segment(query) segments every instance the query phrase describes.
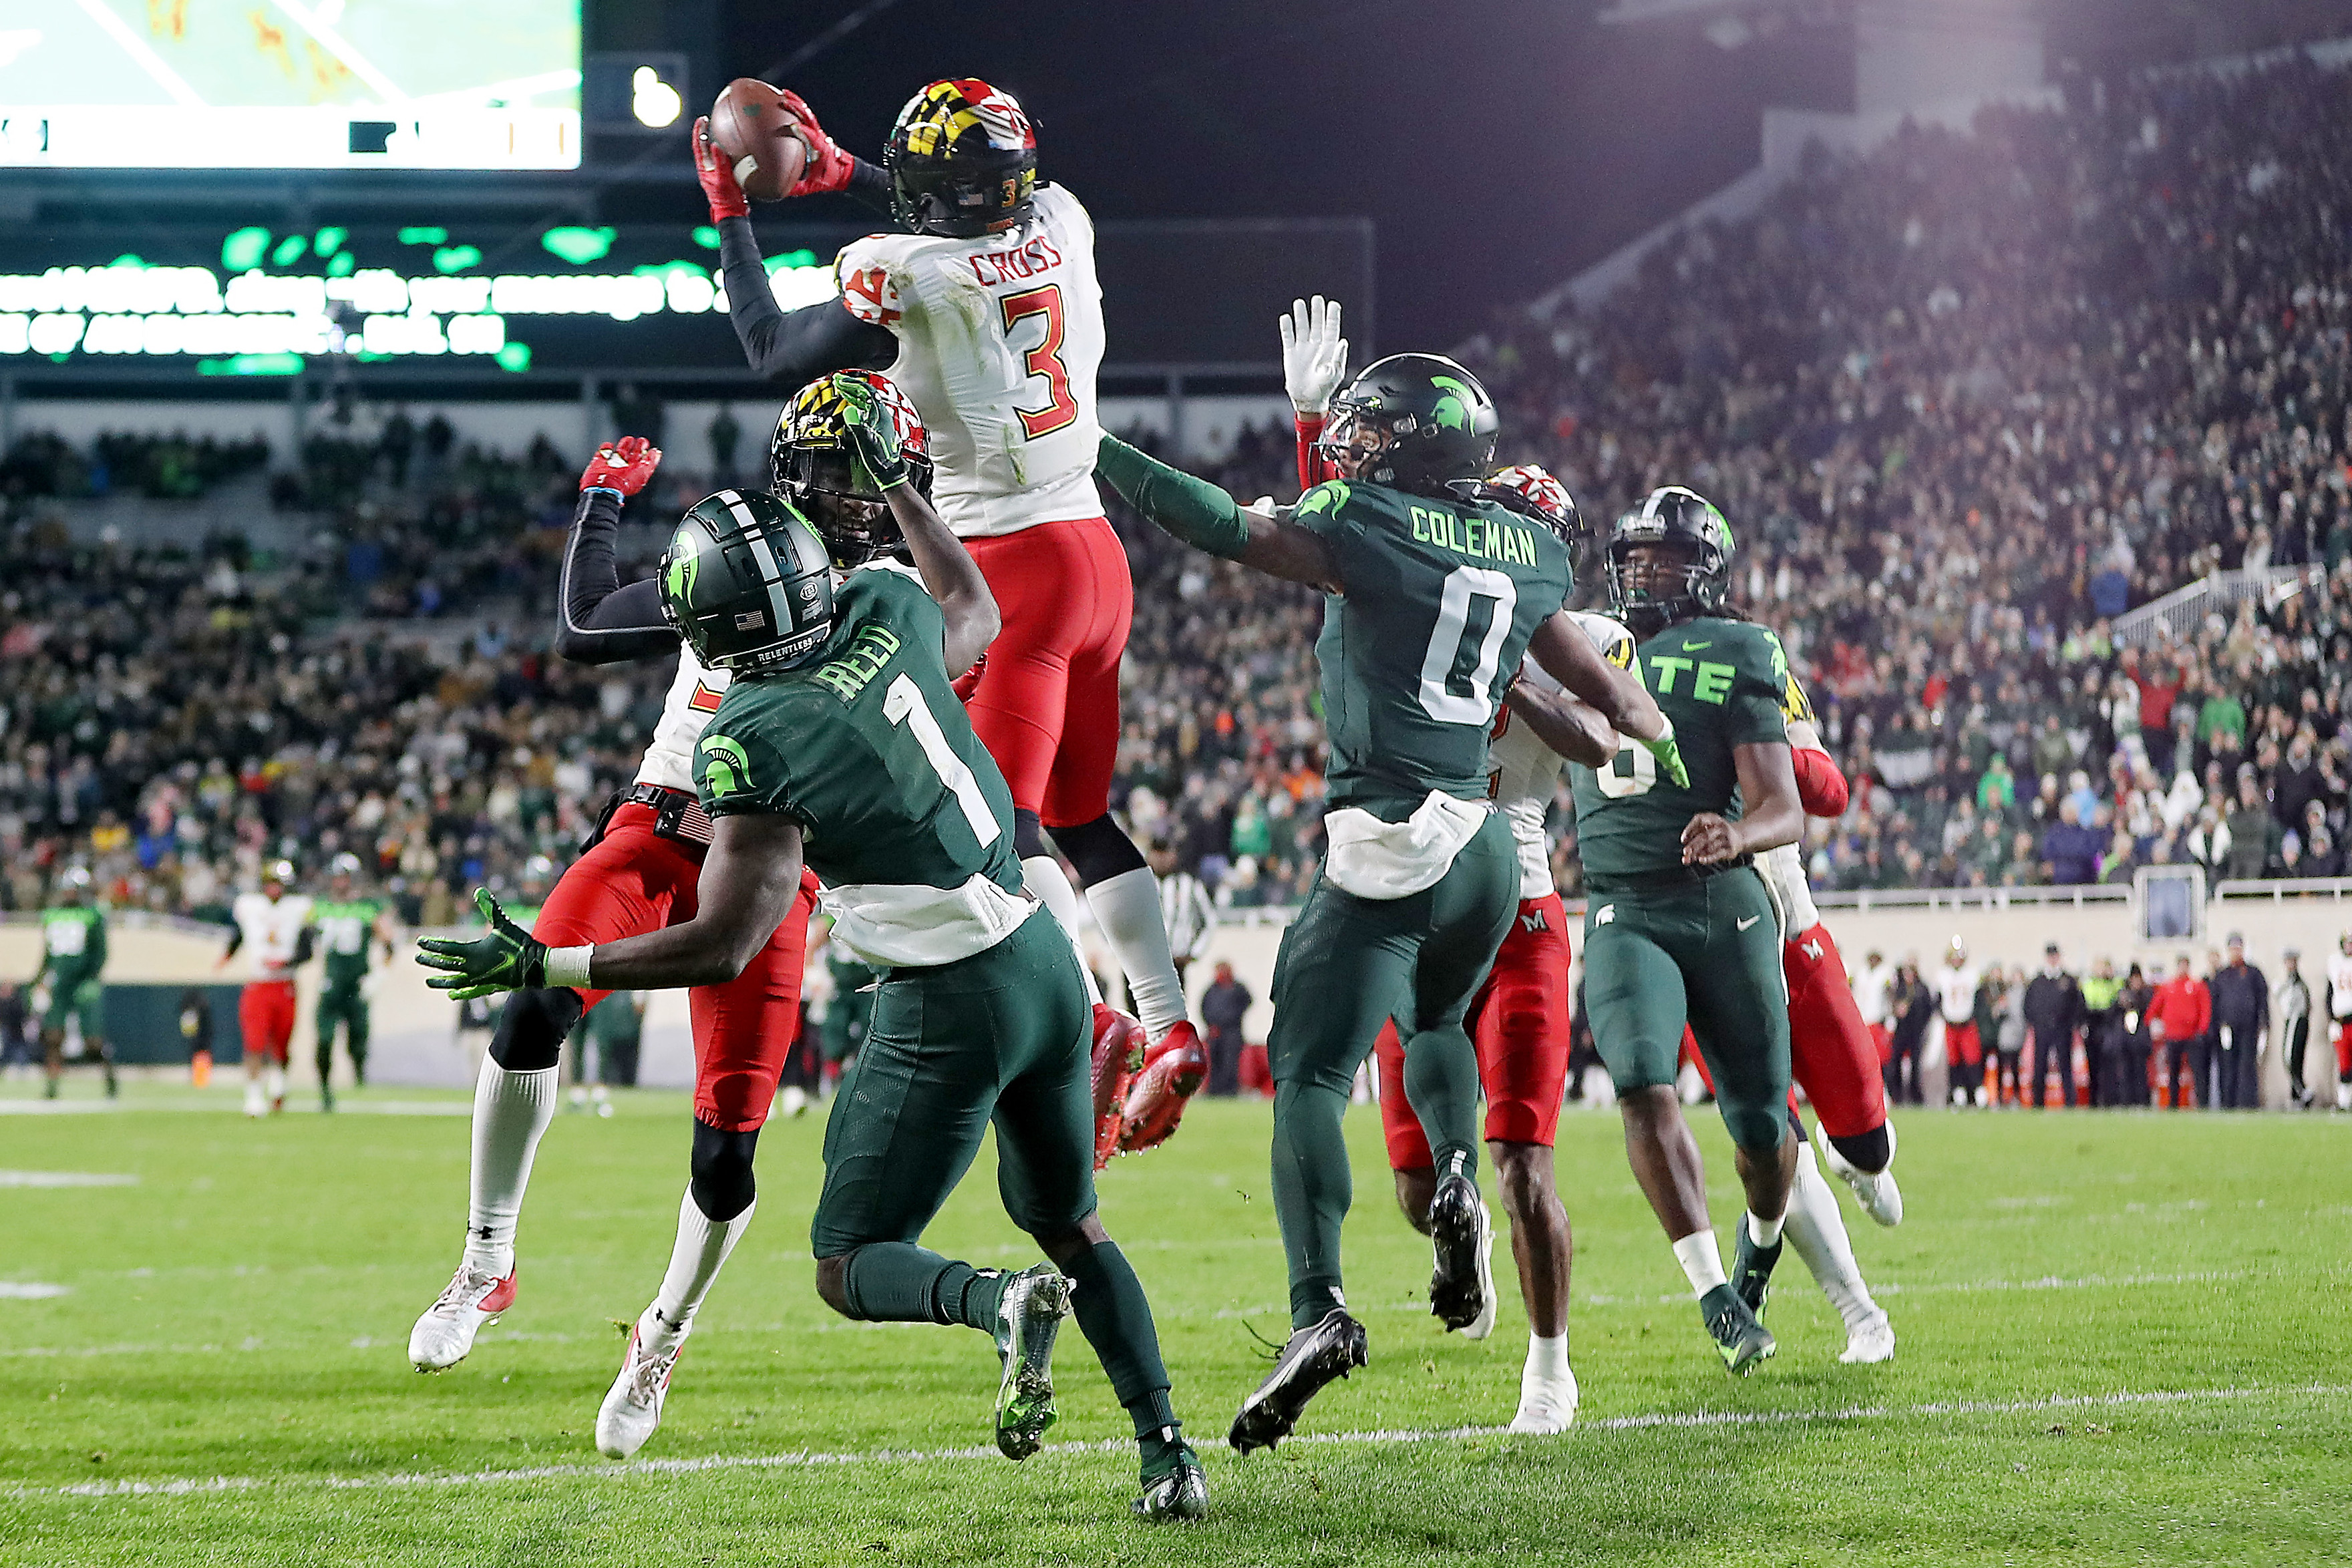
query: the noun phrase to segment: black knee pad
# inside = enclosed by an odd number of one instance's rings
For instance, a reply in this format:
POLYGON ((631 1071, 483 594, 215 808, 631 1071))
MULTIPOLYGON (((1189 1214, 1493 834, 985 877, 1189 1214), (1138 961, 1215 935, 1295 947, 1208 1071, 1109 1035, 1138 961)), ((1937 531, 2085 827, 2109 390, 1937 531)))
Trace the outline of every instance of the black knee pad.
POLYGON ((1051 851, 1045 841, 1039 815, 1035 812, 1015 808, 1014 811, 1015 844, 1017 857, 1024 861, 1049 854, 1051 851))
POLYGON ((759 1131, 727 1132, 698 1121, 694 1124, 690 1161, 690 1190, 697 1207, 711 1221, 722 1223, 733 1219, 751 1205, 757 1192, 752 1170, 759 1131))
POLYGON ((1053 843, 1071 862, 1082 887, 1089 887, 1131 871, 1145 868, 1146 861, 1132 841, 1108 812, 1091 822, 1052 830, 1053 843))
POLYGON ((1831 1137, 1830 1143, 1848 1162, 1862 1171, 1874 1175, 1885 1169, 1891 1159, 1892 1153, 1886 1126, 1883 1124, 1864 1134, 1849 1137, 1831 1137))
POLYGON ((489 1056, 499 1066, 511 1071, 539 1071, 557 1066, 565 1037, 585 1011, 580 993, 568 988, 510 992, 502 1007, 489 1048, 489 1056))

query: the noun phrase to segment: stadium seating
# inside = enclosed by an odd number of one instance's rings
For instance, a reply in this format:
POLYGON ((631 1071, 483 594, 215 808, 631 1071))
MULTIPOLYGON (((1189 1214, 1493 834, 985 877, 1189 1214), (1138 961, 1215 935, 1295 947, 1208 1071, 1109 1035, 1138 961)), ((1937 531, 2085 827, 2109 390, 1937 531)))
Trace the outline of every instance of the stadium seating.
MULTIPOLYGON (((1505 313, 1467 354, 1505 407, 1505 457, 1553 466, 1599 526, 1655 483, 1690 482, 1727 507, 1745 550, 1738 600, 1783 633, 1856 789, 1843 821, 1814 824, 1808 852, 1821 885, 1853 889, 2128 880, 2143 863, 2201 862, 2214 879, 2340 874, 2348 785, 2343 687, 2352 662, 2352 307, 2340 214, 2352 208, 2352 74, 2295 62, 2234 78, 2180 74, 2117 86, 2100 108, 1987 110, 1973 134, 1910 129, 1859 161, 1821 157, 1751 220, 1696 227, 1652 255, 1633 284, 1590 315, 1505 313), (2153 620, 2130 612, 2219 572, 2252 596, 2214 595, 2153 620)), ((509 882, 532 853, 565 854, 631 764, 665 672, 580 672, 542 653, 572 461, 543 444, 513 461, 455 447, 448 431, 399 420, 367 440, 316 435, 273 485, 278 502, 332 522, 310 547, 280 560, 73 549, 48 519, 101 470, 161 495, 236 472, 251 450, 114 436, 89 454, 29 435, 0 465, 6 510, 0 649, 11 674, 0 752, 0 897, 29 908, 48 869, 88 855, 131 903, 203 909, 264 853, 372 847, 412 918, 432 919, 473 881, 509 882)), ((1142 833, 1168 838, 1232 905, 1291 903, 1313 872, 1320 798, 1312 594, 1243 574, 1120 517, 1139 586, 1118 800, 1142 833)), ((1287 429, 1247 433, 1216 476, 1244 497, 1296 488, 1287 429)), ((697 481, 671 475, 649 518, 697 481)), ((1575 888, 1573 842, 1562 832, 1561 881, 1575 888)))

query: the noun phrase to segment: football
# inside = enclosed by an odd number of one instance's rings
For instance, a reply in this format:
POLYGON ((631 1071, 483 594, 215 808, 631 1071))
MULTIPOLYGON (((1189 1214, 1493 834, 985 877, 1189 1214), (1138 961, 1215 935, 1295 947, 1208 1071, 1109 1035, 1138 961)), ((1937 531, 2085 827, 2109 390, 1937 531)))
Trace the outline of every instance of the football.
POLYGON ((732 80, 717 99, 709 117, 709 140, 730 162, 739 183, 751 198, 768 201, 782 200, 798 182, 807 156, 807 146, 796 133, 797 121, 782 91, 756 77, 732 80))

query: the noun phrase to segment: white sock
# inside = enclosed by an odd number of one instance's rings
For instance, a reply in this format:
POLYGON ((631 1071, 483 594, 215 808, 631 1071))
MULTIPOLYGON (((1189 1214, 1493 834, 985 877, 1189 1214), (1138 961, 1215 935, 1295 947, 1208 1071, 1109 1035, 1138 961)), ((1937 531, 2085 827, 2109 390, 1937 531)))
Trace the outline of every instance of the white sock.
POLYGON ((1086 888, 1086 898, 1124 970, 1139 1019, 1155 1041, 1186 1017, 1185 998, 1172 962, 1160 909, 1159 880, 1148 867, 1139 866, 1086 888))
POLYGON ((1769 1248, 1778 1244, 1780 1239, 1785 1221, 1785 1208, 1782 1216, 1767 1220, 1749 1211, 1745 1215, 1749 1239, 1758 1248, 1769 1248))
POLYGON ((1566 1381, 1572 1388, 1574 1381, 1570 1363, 1567 1333, 1548 1338, 1530 1332, 1528 1354, 1523 1371, 1523 1386, 1538 1382, 1558 1383, 1566 1381))
POLYGON ((659 1319, 661 1328, 672 1334, 684 1329, 691 1321, 738 1240, 748 1228, 756 1208, 756 1201, 730 1220, 715 1222, 701 1212, 689 1187, 681 1203, 678 1228, 672 1256, 657 1294, 648 1311, 659 1319))
POLYGON ((1818 1166, 1810 1146, 1801 1155, 1786 1217, 1788 1239, 1850 1330, 1877 1316, 1879 1310, 1860 1274, 1835 1194, 1818 1166))
POLYGON ((247 1114, 257 1113, 266 1107, 267 1103, 263 1095, 260 1081, 257 1076, 247 1080, 245 1097, 245 1104, 247 1114))
POLYGON ((265 1098, 274 1103, 284 1098, 287 1082, 287 1071, 282 1067, 273 1064, 264 1068, 265 1098))
POLYGON ((1711 1230, 1704 1229, 1672 1242, 1673 1249, 1686 1276, 1695 1295, 1703 1297, 1710 1291, 1727 1282, 1718 1247, 1711 1230))
POLYGON ((478 1076, 472 1121, 471 1174, 467 1244, 467 1259, 502 1277, 511 1270, 517 1220, 538 1145, 553 1118, 559 1097, 556 1068, 511 1072, 486 1056, 478 1076))
POLYGON ((1090 1004, 1099 1005, 1104 999, 1086 957, 1080 929, 1082 918, 1076 894, 1055 856, 1032 856, 1022 861, 1025 890, 1044 903, 1063 928, 1077 956, 1090 1004))

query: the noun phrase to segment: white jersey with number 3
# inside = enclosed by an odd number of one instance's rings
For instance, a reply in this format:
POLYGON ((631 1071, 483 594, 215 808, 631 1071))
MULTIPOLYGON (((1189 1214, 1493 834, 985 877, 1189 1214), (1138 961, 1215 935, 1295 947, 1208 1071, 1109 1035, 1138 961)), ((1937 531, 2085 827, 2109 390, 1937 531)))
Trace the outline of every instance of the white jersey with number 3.
MULTIPOLYGON (((1522 872, 1521 900, 1545 898, 1556 890, 1550 866, 1546 823, 1564 760, 1506 707, 1499 716, 1489 744, 1489 797, 1510 821, 1522 872)), ((1631 645, 1631 632, 1610 617, 1584 612, 1570 612, 1594 647, 1605 656, 1619 642, 1631 645)), ((1546 691, 1563 689, 1531 656, 1523 661, 1519 679, 1546 691)))
POLYGON ((1012 533, 1044 522, 1097 517, 1105 510, 1092 478, 1100 438, 1096 386, 1106 341, 1090 218, 1076 199, 1057 184, 1037 190, 1029 219, 1001 233, 969 238, 897 234, 867 235, 845 247, 835 262, 843 305, 862 320, 887 327, 898 340, 898 356, 887 372, 913 402, 929 431, 935 467, 932 501, 954 533, 964 538, 1012 533))
POLYGON ((689 649, 681 647, 677 669, 659 719, 635 776, 637 780, 691 794, 696 790, 693 775, 695 751, 701 734, 731 682, 730 671, 706 669, 689 649))

